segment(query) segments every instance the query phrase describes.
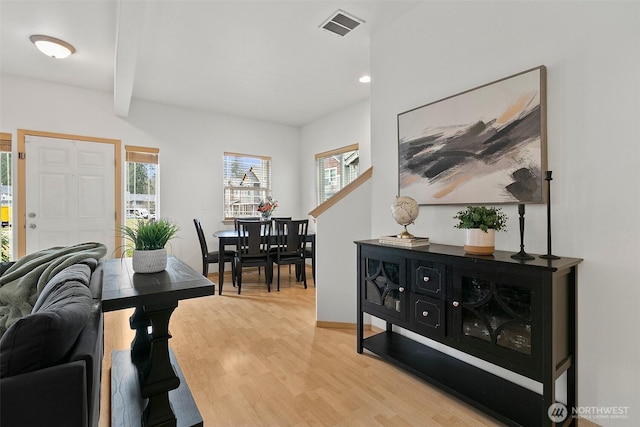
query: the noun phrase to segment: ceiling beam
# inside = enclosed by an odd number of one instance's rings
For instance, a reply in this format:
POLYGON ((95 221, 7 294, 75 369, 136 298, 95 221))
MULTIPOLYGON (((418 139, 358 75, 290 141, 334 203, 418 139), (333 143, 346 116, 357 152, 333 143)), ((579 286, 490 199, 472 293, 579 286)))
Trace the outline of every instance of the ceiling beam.
POLYGON ((144 28, 147 5, 147 1, 136 1, 118 0, 115 61, 114 68, 114 109, 116 116, 128 117, 135 79, 137 58, 144 28))

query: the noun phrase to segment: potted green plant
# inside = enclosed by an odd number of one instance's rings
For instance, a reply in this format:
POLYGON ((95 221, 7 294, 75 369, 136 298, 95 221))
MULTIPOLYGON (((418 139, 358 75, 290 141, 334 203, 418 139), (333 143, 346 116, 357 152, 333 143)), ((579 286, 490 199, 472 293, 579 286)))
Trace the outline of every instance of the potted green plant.
POLYGON ((162 271, 166 268, 167 260, 167 254, 165 246, 179 231, 179 227, 173 222, 167 219, 152 220, 138 220, 136 226, 125 225, 121 226, 121 233, 133 251, 132 256, 132 266, 135 273, 153 273, 162 271))
POLYGON ((459 221, 455 228, 466 229, 466 238, 464 248, 466 253, 477 255, 492 255, 495 249, 495 231, 506 230, 507 222, 508 218, 501 208, 478 206, 468 206, 465 210, 459 211, 453 218, 459 221))

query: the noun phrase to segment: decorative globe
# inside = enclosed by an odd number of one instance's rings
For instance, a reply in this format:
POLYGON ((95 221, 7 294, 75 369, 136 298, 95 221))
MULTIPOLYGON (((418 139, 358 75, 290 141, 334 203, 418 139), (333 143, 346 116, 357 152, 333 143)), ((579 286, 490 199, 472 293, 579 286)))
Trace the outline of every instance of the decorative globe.
POLYGON ((403 238, 411 238, 415 237, 406 230, 407 225, 413 224, 419 213, 419 206, 415 199, 407 196, 398 196, 391 206, 391 211, 393 219, 400 225, 404 227, 404 231, 396 237, 403 238))

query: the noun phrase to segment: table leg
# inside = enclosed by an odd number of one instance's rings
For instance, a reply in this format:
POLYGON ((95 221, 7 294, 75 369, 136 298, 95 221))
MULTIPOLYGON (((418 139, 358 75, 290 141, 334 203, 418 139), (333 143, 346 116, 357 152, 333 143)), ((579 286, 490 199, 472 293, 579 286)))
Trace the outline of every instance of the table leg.
POLYGON ((219 288, 218 294, 222 296, 222 291, 224 278, 224 274, 225 264, 223 255, 225 249, 225 245, 222 238, 219 238, 219 261, 218 265, 219 269, 219 274, 218 278, 219 288))
POLYGON ((168 341, 171 337, 168 327, 171 315, 178 305, 176 301, 157 306, 145 306, 144 310, 152 329, 149 339, 149 345, 148 358, 136 364, 140 380, 140 390, 142 398, 149 398, 142 414, 142 427, 158 427, 176 427, 176 419, 169 400, 169 391, 179 387, 180 381, 170 361, 168 341))
POLYGON ((135 336, 131 344, 131 360, 136 366, 148 360, 151 346, 150 336, 148 332, 148 329, 151 323, 147 315, 142 307, 137 307, 129 320, 130 328, 136 331, 135 336))

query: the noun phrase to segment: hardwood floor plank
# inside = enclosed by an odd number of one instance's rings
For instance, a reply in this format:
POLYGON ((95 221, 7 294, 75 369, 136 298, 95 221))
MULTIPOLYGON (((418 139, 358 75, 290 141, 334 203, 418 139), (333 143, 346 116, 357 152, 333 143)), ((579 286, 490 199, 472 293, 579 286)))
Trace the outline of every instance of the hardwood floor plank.
MULTIPOLYGON (((171 346, 197 403, 206 426, 440 426, 497 426, 496 421, 424 382, 370 354, 356 354, 355 329, 332 329, 315 327, 315 291, 309 270, 307 275, 309 288, 305 289, 282 269, 281 292, 267 292, 264 283, 264 273, 250 272, 244 275, 241 296, 231 285, 230 277, 226 278, 222 297, 218 295, 181 301, 170 322, 171 346)), ((133 335, 128 324, 132 309, 105 313, 105 358, 103 364, 102 395, 100 427, 110 426, 110 375, 111 351, 129 348, 133 335)))

